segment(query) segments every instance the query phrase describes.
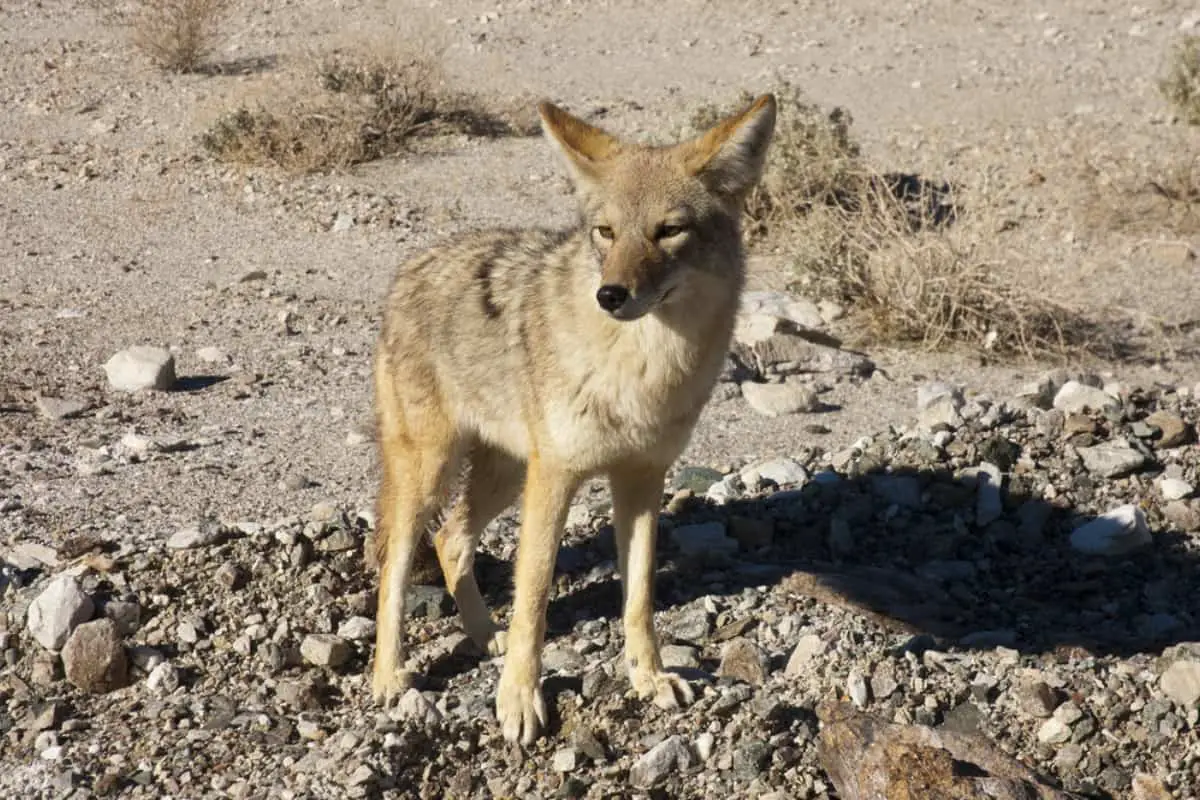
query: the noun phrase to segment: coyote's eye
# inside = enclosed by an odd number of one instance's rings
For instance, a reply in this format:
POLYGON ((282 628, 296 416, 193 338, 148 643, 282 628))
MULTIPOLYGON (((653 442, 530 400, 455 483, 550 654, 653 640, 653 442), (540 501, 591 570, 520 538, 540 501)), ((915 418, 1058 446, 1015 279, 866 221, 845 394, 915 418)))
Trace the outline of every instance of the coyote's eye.
POLYGON ((655 238, 659 240, 670 239, 682 235, 686 230, 685 226, 676 224, 663 224, 659 225, 655 233, 655 238))
POLYGON ((611 242, 614 238, 614 233, 612 228, 608 226, 598 226, 593 229, 596 236, 611 242))

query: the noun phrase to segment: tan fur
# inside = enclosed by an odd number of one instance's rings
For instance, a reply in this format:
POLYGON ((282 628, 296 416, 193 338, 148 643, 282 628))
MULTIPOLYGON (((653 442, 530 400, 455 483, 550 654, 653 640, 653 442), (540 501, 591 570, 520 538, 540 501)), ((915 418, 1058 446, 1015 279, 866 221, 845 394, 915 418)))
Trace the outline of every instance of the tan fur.
POLYGON ((742 201, 759 176, 776 117, 774 98, 766 96, 695 140, 659 149, 623 142, 545 102, 539 108, 547 136, 559 150, 576 184, 582 208, 581 226, 571 232, 489 231, 469 235, 420 255, 400 268, 389 297, 375 358, 376 409, 382 465, 377 535, 380 584, 373 692, 385 704, 408 688, 401 631, 405 597, 422 532, 446 502, 457 476, 465 474, 460 493, 433 539, 437 556, 467 633, 491 654, 506 654, 497 697, 497 716, 508 741, 532 742, 547 719, 539 685, 547 603, 556 556, 569 504, 581 482, 597 474, 610 478, 624 599, 627 667, 635 690, 666 708, 691 701, 691 687, 663 669, 653 625, 654 545, 665 472, 684 448, 728 351, 744 277, 739 220, 742 201), (524 490, 511 624, 507 635, 497 629, 475 583, 472 558, 482 529, 524 490), (598 298, 600 286, 619 288, 624 303, 607 311, 598 298))

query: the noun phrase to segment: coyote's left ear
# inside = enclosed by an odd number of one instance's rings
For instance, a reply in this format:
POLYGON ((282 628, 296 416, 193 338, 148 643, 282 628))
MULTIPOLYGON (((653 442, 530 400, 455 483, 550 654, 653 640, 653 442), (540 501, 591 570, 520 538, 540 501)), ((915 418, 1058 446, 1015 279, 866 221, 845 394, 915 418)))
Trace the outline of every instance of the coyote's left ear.
POLYGON ((685 164, 688 171, 699 178, 716 194, 736 199, 743 197, 760 178, 776 122, 776 101, 772 94, 761 96, 747 109, 720 122, 697 139, 685 145, 685 164))
POLYGON ((617 153, 620 148, 620 142, 610 134, 575 117, 549 102, 543 102, 537 105, 544 132, 563 156, 576 183, 590 183, 596 180, 603 163, 617 153))

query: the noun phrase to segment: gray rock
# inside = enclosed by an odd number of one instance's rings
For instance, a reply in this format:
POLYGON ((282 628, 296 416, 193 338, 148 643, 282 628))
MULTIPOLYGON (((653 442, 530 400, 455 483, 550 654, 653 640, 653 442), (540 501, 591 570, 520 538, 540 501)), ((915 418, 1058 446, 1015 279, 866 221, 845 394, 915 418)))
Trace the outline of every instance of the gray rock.
POLYGON ((1107 478, 1117 478, 1126 476, 1139 470, 1146 462, 1145 456, 1124 440, 1111 440, 1089 447, 1079 448, 1078 452, 1088 472, 1107 478))
POLYGON ((135 601, 111 600, 104 605, 103 610, 104 615, 114 621, 121 636, 130 635, 137 631, 141 620, 141 606, 135 601))
POLYGON ((964 400, 960 389, 945 382, 935 381, 924 384, 917 388, 917 411, 924 411, 943 398, 950 398, 956 411, 962 407, 964 400))
POLYGON ((692 669, 701 667, 697 649, 686 645, 668 644, 661 647, 661 656, 664 668, 687 668, 692 669))
POLYGON ((964 424, 964 420, 960 413, 961 399, 957 400, 949 395, 940 395, 932 400, 929 405, 921 409, 918 414, 918 427, 925 431, 956 430, 964 424))
POLYGON ((738 542, 726 535, 725 524, 717 521, 675 527, 670 534, 671 540, 683 555, 702 558, 728 556, 738 552, 738 542))
POLYGON ((125 686, 128 674, 128 661, 117 626, 111 619, 103 618, 78 625, 63 647, 61 655, 66 679, 77 688, 90 693, 102 693, 125 686))
POLYGON ((56 420, 68 419, 78 416, 87 410, 89 406, 88 402, 80 399, 60 398, 39 395, 35 398, 35 406, 39 414, 47 419, 56 420))
POLYGON ((1186 709, 1196 705, 1200 700, 1200 661, 1182 659, 1175 662, 1165 670, 1160 679, 1159 687, 1163 693, 1178 705, 1186 709))
POLYGON ((798 413, 806 413, 818 410, 821 406, 819 399, 813 390, 802 384, 788 382, 777 384, 745 382, 741 386, 742 394, 752 409, 765 416, 773 418, 798 413))
POLYGON ((698 495, 703 495, 716 483, 722 480, 724 476, 721 472, 707 467, 689 466, 680 469, 676 474, 672 483, 675 489, 689 489, 698 495))
POLYGON ((33 638, 48 650, 59 650, 64 646, 72 632, 78 625, 89 620, 94 612, 94 602, 80 588, 74 578, 67 575, 59 575, 33 600, 27 611, 26 624, 33 638))
POLYGON ((1070 536, 1070 544, 1078 551, 1092 555, 1121 555, 1151 544, 1152 538, 1145 515, 1141 508, 1133 504, 1126 504, 1110 511, 1076 529, 1070 536))
POLYGON ((116 353, 103 365, 111 388, 118 391, 133 392, 150 389, 165 390, 171 389, 176 380, 174 359, 168 350, 162 348, 138 345, 116 353))
POLYGON ((1079 414, 1120 409, 1120 400, 1108 394, 1101 389, 1083 384, 1077 381, 1067 381, 1054 396, 1053 407, 1068 414, 1079 414))
POLYGON ((335 668, 347 662, 351 656, 353 651, 349 643, 341 637, 331 634, 308 634, 302 641, 300 647, 300 653, 306 662, 322 667, 335 668))
POLYGON ((207 547, 217 543, 221 537, 221 527, 215 520, 202 520, 199 524, 177 530, 168 538, 166 545, 168 549, 177 550, 183 550, 207 547))
POLYGON ((406 600, 406 604, 409 614, 414 617, 434 620, 443 618, 454 612, 454 605, 452 596, 442 587, 438 586, 418 584, 410 587, 406 600))
POLYGON ((769 656, 756 644, 747 638, 739 637, 728 641, 722 649, 722 655, 718 675, 743 681, 754 686, 760 686, 765 683, 770 671, 769 656))
POLYGON ((425 725, 434 724, 442 719, 442 715, 435 705, 426 695, 414 688, 410 688, 400 698, 395 709, 394 714, 397 719, 410 721, 425 725))
POLYGON ((694 764, 694 759, 683 737, 673 734, 641 756, 630 770, 629 779, 634 788, 645 790, 653 788, 674 773, 688 769, 694 764))
POLYGON ((703 642, 708 638, 712 630, 712 623, 710 615, 704 609, 697 605, 691 605, 680 610, 665 626, 666 631, 675 638, 679 640, 693 642, 703 642))

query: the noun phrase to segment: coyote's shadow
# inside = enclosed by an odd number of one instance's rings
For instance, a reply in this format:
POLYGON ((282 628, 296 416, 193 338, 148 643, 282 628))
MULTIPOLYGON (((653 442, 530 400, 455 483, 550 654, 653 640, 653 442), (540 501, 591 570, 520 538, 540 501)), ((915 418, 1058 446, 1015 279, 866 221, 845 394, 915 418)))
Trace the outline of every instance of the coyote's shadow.
MULTIPOLYGON (((1066 502, 1049 503, 1030 494, 1020 476, 1007 476, 1001 494, 1003 513, 984 527, 973 524, 977 490, 945 469, 897 469, 877 471, 717 507, 706 505, 676 516, 664 513, 665 527, 741 517, 773 520, 775 537, 769 547, 704 564, 682 557, 665 533, 659 537, 656 610, 664 611, 708 595, 735 596, 747 589, 785 583, 787 590, 859 614, 890 630, 932 637, 940 647, 980 651, 1002 646, 1028 655, 1079 649, 1096 656, 1157 652, 1168 645, 1200 639, 1200 561, 1185 537, 1151 515, 1152 544, 1122 556, 1089 556, 1071 548, 1070 532, 1095 517, 1066 502)), ((569 539, 560 552, 556 580, 575 587, 552 598, 548 614, 548 639, 560 636, 584 620, 620 617, 621 595, 610 528, 594 535, 569 539)), ((511 565, 481 553, 477 563, 481 585, 494 607, 511 600, 511 565)), ((1088 478, 1081 476, 1063 496, 1096 491, 1088 478)))

